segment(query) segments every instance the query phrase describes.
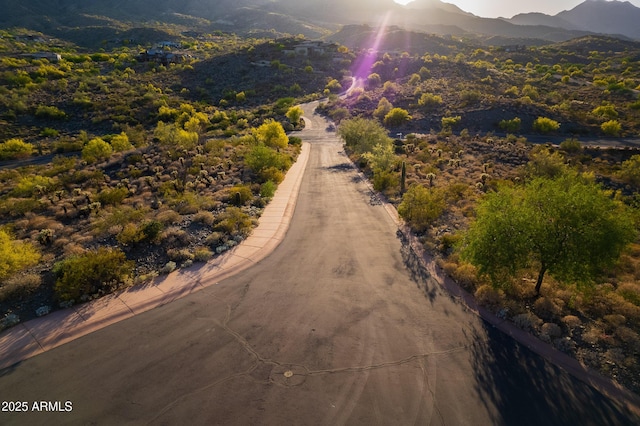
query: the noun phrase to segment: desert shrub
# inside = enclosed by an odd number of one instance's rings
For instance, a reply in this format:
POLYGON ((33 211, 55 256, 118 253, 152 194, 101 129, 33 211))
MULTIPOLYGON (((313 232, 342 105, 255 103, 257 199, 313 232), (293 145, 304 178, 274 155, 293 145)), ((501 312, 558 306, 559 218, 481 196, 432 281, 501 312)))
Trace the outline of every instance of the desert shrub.
POLYGON ((285 115, 289 119, 291 123, 295 125, 299 123, 300 119, 304 113, 301 107, 297 106, 294 106, 289 108, 289 109, 285 115))
POLYGON ((252 226, 252 222, 250 216, 245 213, 238 207, 228 207, 219 217, 214 230, 225 232, 232 235, 237 235, 246 236, 251 232, 252 226))
POLYGON ((215 216, 212 212, 208 211, 204 210, 206 211, 200 211, 195 214, 193 218, 193 222, 200 223, 211 226, 214 222, 215 220, 215 216))
POLYGON ((618 113, 616 110, 614 105, 613 105, 607 104, 609 105, 602 105, 596 108, 592 111, 593 114, 597 116, 606 118, 610 119, 614 119, 618 117, 618 113))
POLYGON ((178 262, 183 262, 189 260, 194 260, 194 254, 190 250, 186 249, 167 249, 167 255, 171 261, 178 262))
POLYGON ((133 148, 133 146, 130 142, 127 133, 123 132, 112 138, 110 142, 112 147, 115 152, 119 152, 129 150, 133 148))
POLYGON ((154 137, 158 139, 162 144, 184 149, 193 149, 196 145, 198 143, 199 137, 198 133, 185 130, 179 126, 173 123, 169 124, 159 121, 154 132, 154 137))
POLYGON ((156 220, 150 220, 142 223, 141 228, 140 226, 142 232, 144 236, 144 241, 154 242, 158 240, 161 234, 164 229, 164 224, 156 220))
POLYGON ((275 181, 269 180, 267 181, 261 185, 260 190, 260 196, 264 198, 272 198, 274 195, 277 189, 277 184, 273 182, 275 181))
POLYGON ((534 309, 538 316, 544 319, 549 320, 554 318, 558 316, 562 313, 562 308, 549 298, 545 297, 539 297, 534 303, 534 309))
POLYGON ((481 305, 490 306, 498 306, 502 300, 504 296, 502 290, 496 289, 489 285, 482 285, 475 291, 474 295, 476 299, 481 305))
POLYGON ((119 188, 103 189, 97 196, 97 201, 101 203, 102 206, 111 205, 116 205, 121 204, 124 199, 129 195, 129 190, 124 187, 119 188))
POLYGON ((418 232, 423 232, 427 230, 435 220, 441 216, 446 206, 443 191, 437 188, 432 188, 428 189, 420 185, 412 185, 404 195, 398 209, 398 213, 412 228, 418 232))
POLYGON ((160 273, 163 274, 168 274, 176 270, 177 269, 177 265, 176 262, 172 261, 169 261, 161 268, 160 273))
POLYGON ((554 323, 544 323, 541 328, 540 332, 541 336, 545 336, 545 340, 550 340, 550 338, 557 338, 561 336, 562 334, 561 328, 556 324, 554 323))
POLYGON ((126 259, 125 254, 118 249, 108 248, 101 248, 97 250, 88 252, 84 254, 70 257, 54 265, 54 273, 56 277, 55 290, 56 296, 62 301, 80 300, 84 297, 96 294, 104 294, 109 292, 126 281, 132 274, 134 263, 126 259))
POLYGON ((472 265, 463 261, 462 263, 458 264, 455 269, 450 273, 451 277, 459 284, 465 288, 472 288, 478 281, 476 268, 472 265))
POLYGON ((237 185, 228 189, 228 195, 231 203, 239 207, 249 202, 253 199, 253 194, 250 187, 246 185, 237 185))
POLYGON ((621 133, 622 127, 618 120, 609 120, 601 125, 601 131, 607 135, 613 136, 617 136, 621 133))
POLYGON ((538 117, 533 124, 533 130, 537 132, 545 134, 557 131, 560 127, 560 123, 556 121, 546 117, 538 117))
POLYGON ((427 111, 432 111, 442 104, 443 100, 441 96, 430 93, 423 93, 418 101, 418 105, 427 111))
POLYGON ((627 301, 637 306, 640 306, 640 285, 633 283, 624 283, 618 286, 617 293, 623 297, 627 301))
POLYGON ((35 112, 35 116, 39 118, 44 118, 60 120, 64 120, 67 116, 65 112, 54 106, 47 106, 41 105, 37 107, 35 112))
POLYGON ((56 181, 52 178, 39 175, 30 175, 32 176, 27 176, 20 179, 12 191, 12 195, 25 198, 34 196, 35 195, 41 195, 49 192, 54 189, 56 181))
MULTIPOLYGON (((270 180, 277 181, 273 179, 274 175, 278 175, 278 173, 274 173, 273 170, 269 171, 271 169, 281 172, 287 170, 291 165, 291 161, 290 157, 282 153, 279 153, 269 147, 262 145, 255 145, 245 157, 245 164, 260 177, 263 182, 270 180)), ((284 174, 275 177, 280 179, 278 183, 282 181, 284 174)))
POLYGON ((392 108, 384 117, 384 123, 386 126, 397 127, 409 122, 412 118, 409 114, 407 110, 400 108, 392 108))
POLYGON ((509 120, 500 120, 499 125, 500 129, 506 132, 511 133, 518 133, 521 127, 521 120, 518 116, 514 118, 509 120))
POLYGON ((17 274, 8 278, 1 283, 0 284, 0 302, 18 298, 23 299, 27 298, 41 285, 42 281, 40 274, 30 273, 25 274, 17 274))
POLYGON ((123 228, 118 234, 116 238, 119 243, 123 245, 128 246, 134 245, 140 242, 144 239, 144 235, 142 231, 138 225, 134 223, 127 223, 123 228))
POLYGON ((289 142, 288 138, 283 127, 279 122, 269 119, 261 125, 252 132, 257 141, 271 148, 286 148, 289 142))
POLYGON ((87 143, 82 150, 82 158, 89 163, 93 163, 101 161, 107 159, 112 155, 113 151, 112 146, 100 138, 94 138, 87 143))
POLYGON ((178 227, 174 226, 175 227, 170 227, 163 231, 161 235, 160 234, 160 239, 165 246, 172 247, 183 247, 189 245, 192 239, 189 233, 178 227))
POLYGON ((168 209, 170 210, 166 210, 159 212, 156 216, 156 220, 162 223, 163 224, 171 224, 179 222, 182 218, 182 216, 174 210, 168 209))
POLYGON ((536 329, 542 325, 543 321, 533 313, 524 313, 514 316, 512 319, 515 325, 524 330, 531 330, 536 329))
POLYGON ((572 330, 582 325, 582 321, 576 316, 572 315, 567 315, 562 318, 562 322, 570 329, 572 330))
POLYGON ((225 234, 221 232, 213 232, 205 238, 205 242, 208 246, 212 247, 216 247, 220 245, 224 240, 225 238, 225 234))
POLYGON ((29 143, 25 143, 22 139, 15 138, 5 141, 7 142, 0 143, 0 161, 24 158, 28 157, 32 155, 34 151, 33 145, 29 143))
POLYGON ((197 262, 206 262, 212 258, 214 254, 211 250, 205 247, 199 247, 201 248, 197 248, 194 252, 194 256, 193 260, 197 262))
POLYGON ((442 117, 441 122, 442 129, 446 131, 447 130, 452 130, 450 129, 460 123, 462 117, 458 116, 454 116, 452 117, 442 117))
POLYGON ((367 87, 370 88, 374 88, 378 87, 382 84, 382 80, 379 74, 375 73, 372 73, 368 75, 367 80, 367 87))
POLYGON ((543 147, 535 148, 529 153, 530 160, 526 166, 527 175, 554 178, 563 174, 567 169, 564 157, 560 154, 556 152, 551 152, 547 149, 543 147))
POLYGON ((378 104, 377 108, 373 111, 373 116, 381 120, 383 120, 386 115, 393 109, 393 105, 384 97, 382 97, 378 103, 378 104))
POLYGON ((397 173, 382 169, 379 169, 374 172, 373 181, 373 185, 375 190, 380 191, 384 191, 391 188, 395 188, 399 186, 399 181, 397 173))
POLYGON ((582 144, 578 140, 574 138, 570 138, 563 141, 560 145, 560 149, 568 153, 576 153, 581 151, 582 149, 582 144))

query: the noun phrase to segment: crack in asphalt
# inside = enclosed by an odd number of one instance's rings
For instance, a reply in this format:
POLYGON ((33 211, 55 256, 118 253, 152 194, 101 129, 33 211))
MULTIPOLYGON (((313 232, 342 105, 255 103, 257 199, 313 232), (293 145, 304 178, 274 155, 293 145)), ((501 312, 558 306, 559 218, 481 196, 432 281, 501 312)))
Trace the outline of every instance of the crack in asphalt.
MULTIPOLYGON (((284 383, 277 382, 271 377, 267 380, 259 380, 250 376, 261 364, 272 365, 276 367, 288 367, 287 372, 292 368, 299 369, 303 372, 296 372, 292 376, 312 377, 332 374, 349 373, 359 373, 392 367, 400 366, 417 361, 421 361, 433 356, 447 355, 470 349, 468 345, 464 345, 445 350, 412 355, 403 359, 362 366, 355 366, 329 369, 311 370, 305 365, 280 362, 263 357, 248 343, 244 337, 229 327, 228 324, 231 319, 233 309, 230 304, 226 304, 227 312, 223 321, 220 325, 225 332, 234 338, 249 355, 255 359, 254 363, 245 371, 230 375, 203 386, 181 396, 168 404, 146 424, 153 424, 174 407, 183 401, 226 382, 239 378, 247 378, 253 382, 266 385, 271 384, 279 386, 290 387, 301 385, 304 381, 297 384, 285 383, 288 379, 283 375, 284 383)), ((418 362, 426 381, 427 387, 434 400, 434 408, 444 425, 444 419, 436 403, 435 392, 432 388, 428 379, 426 371, 422 362, 418 362)))

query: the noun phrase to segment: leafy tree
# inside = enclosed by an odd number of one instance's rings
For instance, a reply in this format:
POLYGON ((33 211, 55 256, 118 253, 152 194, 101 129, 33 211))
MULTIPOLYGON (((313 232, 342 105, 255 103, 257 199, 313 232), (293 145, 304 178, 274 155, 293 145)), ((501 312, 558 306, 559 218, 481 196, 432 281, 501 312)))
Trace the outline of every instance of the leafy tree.
POLYGON ((437 188, 426 188, 421 185, 412 185, 403 196, 402 201, 398 207, 398 213, 412 228, 418 232, 423 232, 427 230, 435 220, 441 216, 446 206, 444 192, 437 188))
POLYGON ((22 139, 14 138, 6 141, 7 142, 0 143, 0 161, 29 157, 33 153, 34 149, 33 145, 29 143, 25 143, 22 139))
POLYGON ((345 141, 346 146, 352 149, 358 154, 363 154, 367 152, 373 152, 374 147, 379 145, 383 147, 392 145, 392 140, 388 136, 386 131, 377 121, 360 118, 356 118, 344 121, 338 127, 338 133, 345 141))
POLYGON ((395 127, 401 126, 411 120, 411 117, 407 111, 401 108, 394 108, 389 111, 389 113, 385 115, 384 120, 384 124, 388 126, 395 127))
POLYGON ((618 136, 620 133, 622 129, 621 125, 618 120, 609 120, 601 125, 601 130, 607 135, 614 136, 618 136))
POLYGON ((111 145, 114 151, 117 152, 125 151, 133 148, 133 146, 130 142, 127 133, 123 132, 121 134, 114 136, 111 140, 111 145))
POLYGON ((293 125, 297 125, 300 121, 300 120, 304 113, 301 107, 299 106, 293 106, 287 111, 286 116, 290 121, 293 125))
POLYGON ((538 117, 533 124, 533 130, 537 132, 545 134, 557 131, 561 125, 556 121, 546 117, 538 117))
POLYGON ((31 244, 19 241, 13 240, 9 234, 0 228, 0 280, 5 278, 29 266, 37 264, 40 258, 40 254, 31 244))
POLYGON ((477 267, 481 273, 489 276, 496 286, 505 278, 515 276, 520 270, 530 267, 537 267, 538 275, 535 290, 539 293, 545 275, 548 271, 560 282, 588 285, 606 268, 612 266, 619 257, 624 247, 636 238, 636 232, 630 212, 624 205, 614 200, 590 178, 574 172, 567 172, 555 179, 539 177, 520 187, 503 186, 496 192, 487 194, 478 206, 476 219, 466 234, 462 257, 477 267))
POLYGON ((113 151, 112 146, 100 138, 94 138, 88 142, 85 146, 82 151, 82 158, 89 163, 94 163, 108 158, 112 155, 113 151))
POLYGON ((269 147, 278 148, 286 148, 289 141, 284 129, 280 123, 271 119, 267 119, 261 126, 253 130, 253 134, 257 141, 269 147))

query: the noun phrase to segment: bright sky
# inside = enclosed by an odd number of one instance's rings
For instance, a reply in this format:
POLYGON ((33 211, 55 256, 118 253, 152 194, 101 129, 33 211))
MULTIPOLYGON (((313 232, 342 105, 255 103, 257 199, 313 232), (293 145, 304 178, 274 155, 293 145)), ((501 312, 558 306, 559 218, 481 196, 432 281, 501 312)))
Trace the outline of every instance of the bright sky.
MULTIPOLYGON (((455 4, 463 10, 478 16, 487 17, 503 17, 510 18, 518 13, 539 12, 554 15, 564 10, 570 10, 585 0, 539 0, 535 1, 513 0, 444 0, 445 2, 455 4)), ((628 0, 635 6, 640 7, 640 0, 628 0)), ((412 0, 393 0, 402 5, 408 3, 412 0)))

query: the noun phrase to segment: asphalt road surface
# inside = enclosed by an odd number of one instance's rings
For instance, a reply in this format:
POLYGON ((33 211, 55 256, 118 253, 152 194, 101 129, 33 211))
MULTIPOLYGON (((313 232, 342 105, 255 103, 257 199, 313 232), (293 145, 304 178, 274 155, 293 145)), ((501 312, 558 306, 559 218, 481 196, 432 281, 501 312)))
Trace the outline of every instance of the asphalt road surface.
POLYGON ((348 161, 335 134, 326 130, 327 124, 307 106, 308 125, 302 136, 313 145, 291 228, 281 245, 259 264, 225 281, 177 301, 106 328, 0 372, 0 394, 3 401, 42 401, 71 402, 72 411, 15 413, 0 412, 0 424, 31 425, 43 424, 292 425, 591 425, 639 424, 639 420, 616 404, 488 326, 432 283, 416 283, 405 266, 396 226, 348 161))

